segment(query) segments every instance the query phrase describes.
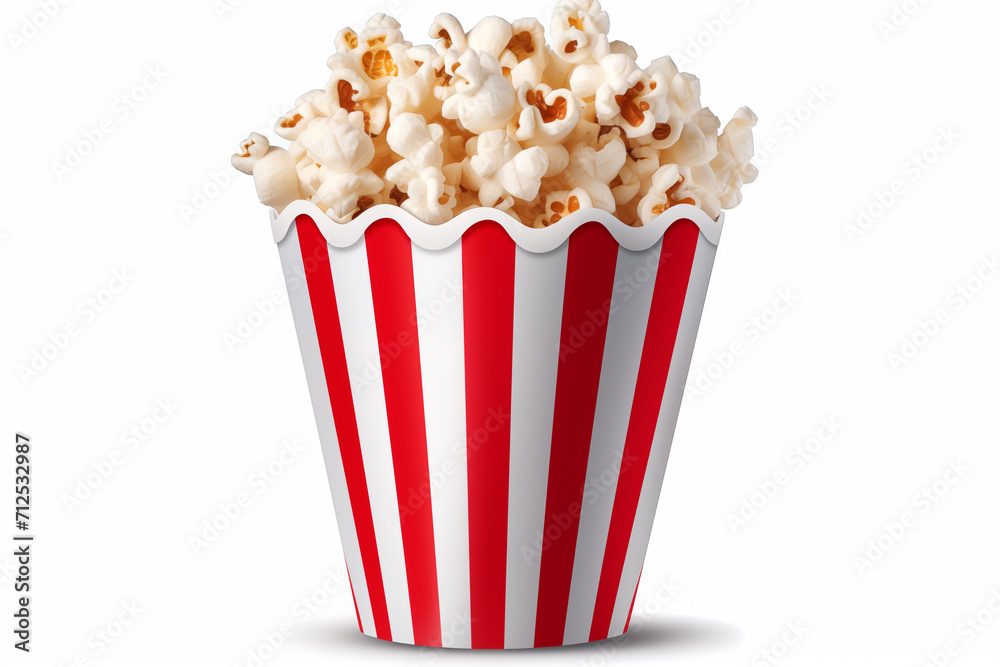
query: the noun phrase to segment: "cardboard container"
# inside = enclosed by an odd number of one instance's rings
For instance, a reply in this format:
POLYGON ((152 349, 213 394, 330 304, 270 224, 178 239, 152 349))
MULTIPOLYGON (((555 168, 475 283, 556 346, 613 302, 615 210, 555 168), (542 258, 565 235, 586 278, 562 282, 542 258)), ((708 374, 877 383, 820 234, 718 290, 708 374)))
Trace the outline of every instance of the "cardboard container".
POLYGON ((384 640, 432 647, 519 648, 575 644, 618 636, 627 630, 722 226, 693 206, 675 206, 649 226, 631 229, 602 211, 581 211, 545 230, 528 229, 497 210, 475 209, 439 227, 423 224, 397 207, 378 206, 346 226, 331 222, 311 203, 297 202, 272 219, 323 450, 361 632, 384 640))

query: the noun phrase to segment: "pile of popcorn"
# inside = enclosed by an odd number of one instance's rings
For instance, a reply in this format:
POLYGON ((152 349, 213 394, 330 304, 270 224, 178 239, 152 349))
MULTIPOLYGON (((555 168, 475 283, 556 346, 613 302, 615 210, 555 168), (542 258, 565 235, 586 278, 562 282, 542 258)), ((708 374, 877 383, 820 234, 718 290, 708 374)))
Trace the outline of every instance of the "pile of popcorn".
POLYGON ((347 223, 375 204, 396 204, 427 224, 441 224, 469 209, 482 206, 503 210, 529 227, 544 228, 580 209, 605 209, 627 224, 641 226, 676 204, 694 204, 714 219, 741 202, 741 186, 756 179, 752 130, 757 118, 743 107, 719 135, 720 120, 701 104, 699 79, 680 71, 668 56, 639 68, 634 47, 608 38, 610 19, 597 0, 561 0, 554 11, 549 47, 542 24, 530 17, 510 23, 498 17, 486 18, 467 33, 455 16, 440 14, 429 31, 436 45, 415 46, 404 40, 399 22, 383 14, 373 17, 361 33, 345 28, 336 38, 336 52, 327 63, 333 73, 325 89, 306 93, 273 129, 292 143, 287 150, 272 146, 262 134, 252 134, 233 158, 234 167, 253 176, 261 202, 280 211, 294 200, 309 199, 337 223, 347 223))

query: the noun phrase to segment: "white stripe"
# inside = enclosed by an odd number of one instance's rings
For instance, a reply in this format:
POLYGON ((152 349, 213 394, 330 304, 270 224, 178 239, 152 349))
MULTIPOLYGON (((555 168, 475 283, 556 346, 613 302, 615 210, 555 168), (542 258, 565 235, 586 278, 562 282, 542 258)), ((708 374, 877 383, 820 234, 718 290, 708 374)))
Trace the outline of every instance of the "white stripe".
POLYGON ((541 557, 538 551, 543 529, 561 333, 562 314, 568 255, 568 243, 542 256, 518 248, 516 254, 514 312, 511 426, 505 624, 505 648, 528 648, 533 647, 541 557))
POLYGON ((363 238, 347 249, 330 248, 330 261, 341 320, 348 325, 342 327, 348 368, 350 376, 372 513, 393 641, 412 644, 413 633, 403 546, 382 373, 365 239, 363 238))
POLYGON ((659 415, 637 509, 611 622, 609 636, 613 637, 623 633, 646 553, 672 441, 683 396, 717 250, 703 235, 699 234, 698 243, 670 367, 663 401, 659 415))
MULTIPOLYGON (((445 250, 429 251, 414 245, 412 254, 427 443, 430 495, 433 517, 441 627, 467 627, 471 615, 467 469, 465 452, 466 432, 462 249, 460 242, 445 250)), ((448 648, 471 648, 471 633, 467 631, 456 633, 445 631, 442 638, 448 648)), ((426 498, 425 489, 420 489, 419 498, 426 498)))
POLYGON ((363 632, 375 637, 376 631, 356 529, 323 366, 302 259, 297 229, 294 225, 290 232, 278 246, 291 307, 322 449, 342 544, 363 632))
POLYGON ((602 367, 578 535, 576 546, 564 638, 565 645, 589 642, 591 627, 623 454, 639 372, 662 245, 662 241, 649 251, 636 253, 620 247, 602 367))

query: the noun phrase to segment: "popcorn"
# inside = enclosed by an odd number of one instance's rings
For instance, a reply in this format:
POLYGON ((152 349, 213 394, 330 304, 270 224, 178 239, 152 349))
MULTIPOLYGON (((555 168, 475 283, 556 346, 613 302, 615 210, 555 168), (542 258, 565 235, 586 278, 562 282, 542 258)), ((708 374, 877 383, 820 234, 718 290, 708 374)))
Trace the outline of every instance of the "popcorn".
POLYGON ((551 26, 555 52, 559 58, 570 63, 581 64, 599 61, 610 53, 610 44, 607 36, 610 29, 610 19, 597 0, 560 0, 555 10, 551 26))
POLYGON ((240 146, 241 152, 233 155, 231 161, 234 167, 245 174, 249 175, 253 175, 253 169, 257 162, 267 154, 270 148, 268 140, 258 133, 252 133, 249 138, 242 142, 240 146))
POLYGON ((579 123, 581 112, 581 105, 571 91, 564 89, 554 91, 548 86, 542 84, 535 89, 525 83, 518 91, 518 100, 522 110, 519 117, 511 122, 512 126, 508 130, 515 138, 528 147, 546 144, 558 144, 565 140, 579 123))
POLYGON ((517 110, 517 98, 511 84, 503 75, 498 59, 485 52, 481 53, 470 49, 460 56, 453 50, 448 52, 446 59, 447 68, 456 77, 455 93, 443 103, 442 114, 445 118, 457 120, 466 131, 480 135, 491 131, 505 128, 517 110))
POLYGON ((510 138, 505 130, 497 130, 483 134, 471 142, 470 158, 463 164, 463 185, 479 191, 479 200, 482 205, 508 210, 514 205, 513 199, 529 200, 535 198, 538 194, 542 179, 548 170, 548 157, 544 150, 537 147, 521 150, 517 142, 510 138))
POLYGON ((347 223, 365 210, 382 202, 383 180, 370 170, 365 170, 360 173, 334 173, 326 167, 320 168, 322 184, 312 199, 334 222, 347 223))
POLYGON ((389 168, 386 173, 386 179, 399 187, 402 192, 406 193, 408 184, 419 177, 427 168, 441 170, 444 162, 444 153, 441 146, 444 138, 444 130, 438 125, 428 125, 423 117, 415 114, 402 114, 391 126, 387 136, 388 143, 393 151, 404 158, 389 168))
POLYGON ((652 177, 659 167, 659 156, 656 150, 650 147, 640 147, 634 149, 627 155, 626 162, 616 178, 609 184, 618 207, 624 206, 633 200, 639 193, 643 183, 652 177))
POLYGON ((653 177, 653 182, 648 193, 639 204, 639 213, 643 223, 648 223, 663 213, 672 206, 683 202, 685 200, 677 198, 677 191, 682 183, 682 178, 677 165, 666 165, 658 170, 653 177))
POLYGON ((467 34, 467 47, 481 53, 486 53, 498 60, 511 42, 514 34, 510 23, 498 17, 486 17, 467 34))
POLYGON ((463 54, 468 48, 465 31, 458 19, 451 14, 443 13, 436 18, 430 29, 430 37, 441 40, 437 46, 438 53, 443 56, 448 51, 454 49, 463 54))
POLYGON ((299 136, 298 141, 305 150, 309 159, 318 164, 329 167, 336 173, 356 173, 365 168, 371 163, 375 153, 374 143, 365 131, 363 116, 360 112, 348 113, 341 110, 336 116, 329 118, 321 118, 314 121, 299 136))
POLYGON ((652 134, 639 140, 643 145, 649 145, 658 150, 669 148, 678 141, 681 136, 684 125, 690 122, 702 107, 700 99, 700 81, 692 75, 678 72, 676 65, 670 57, 654 60, 646 70, 655 79, 665 81, 668 91, 667 101, 670 111, 669 119, 663 123, 658 123, 652 134))
POLYGON ((297 161, 296 168, 300 185, 300 189, 304 196, 311 199, 316 195, 323 182, 321 175, 322 171, 322 167, 307 157, 297 161))
POLYGON ((359 33, 348 27, 337 34, 327 63, 332 73, 325 88, 304 93, 273 130, 290 144, 287 150, 272 147, 262 135, 251 135, 232 160, 237 169, 253 175, 261 201, 280 210, 296 199, 310 199, 334 221, 346 223, 380 203, 398 206, 429 224, 441 224, 478 205, 504 210, 527 226, 546 227, 579 210, 594 208, 611 212, 627 225, 643 225, 679 203, 699 206, 712 218, 741 203, 743 186, 756 180, 752 130, 758 120, 748 108, 741 108, 720 134, 721 120, 701 103, 699 78, 679 71, 671 57, 661 57, 640 68, 636 48, 623 41, 609 41, 610 19, 598 0, 559 0, 551 21, 551 45, 546 43, 545 26, 536 19, 485 18, 467 32, 455 16, 440 13, 429 29, 433 44, 415 45, 405 40, 399 22, 383 13, 373 17, 359 33))
POLYGON ((399 75, 391 80, 387 88, 387 97, 389 104, 389 120, 395 120, 401 113, 415 113, 427 118, 433 118, 441 112, 441 101, 434 95, 438 79, 435 62, 438 58, 436 51, 431 46, 411 48, 407 53, 408 58, 402 63, 399 75))
POLYGON ((750 163, 755 154, 751 129, 757 124, 757 117, 748 107, 742 107, 727 125, 719 141, 720 146, 718 156, 710 163, 719 186, 718 195, 723 209, 733 209, 742 202, 741 188, 744 184, 754 182, 759 174, 757 168, 750 163))
POLYGON ((299 185, 294 160, 286 150, 278 147, 270 147, 268 140, 260 134, 254 133, 241 144, 241 152, 233 155, 232 162, 235 168, 253 177, 260 201, 265 205, 275 208, 280 212, 290 203, 299 198, 299 185))
POLYGON ((406 190, 407 198, 402 202, 401 207, 419 219, 426 223, 434 225, 442 224, 452 218, 454 209, 458 202, 456 195, 456 188, 447 184, 443 172, 439 169, 429 167, 424 170, 414 179, 409 182, 406 190))
POLYGON ((329 61, 333 73, 327 86, 326 91, 335 108, 343 109, 349 113, 359 112, 363 113, 365 131, 373 135, 381 134, 388 121, 388 100, 374 92, 366 77, 352 65, 352 58, 336 53, 329 61))
POLYGON ((595 104, 596 115, 599 122, 605 125, 614 125, 622 129, 629 139, 636 139, 650 135, 669 120, 670 110, 667 98, 668 86, 662 74, 651 76, 637 66, 634 61, 626 55, 610 55, 604 61, 616 60, 619 74, 607 81, 597 90, 595 104))
POLYGON ((546 144, 539 147, 546 153, 548 164, 548 169, 544 178, 553 178, 564 172, 569 165, 570 157, 569 152, 562 144, 546 144))
POLYGON ((509 73, 516 89, 523 83, 532 83, 536 86, 541 85, 544 72, 549 63, 549 51, 546 44, 544 28, 540 22, 532 18, 516 20, 511 26, 512 32, 511 39, 499 57, 502 68, 509 73))
POLYGON ((700 166, 708 163, 715 158, 718 153, 718 131, 721 126, 721 122, 709 109, 705 108, 696 113, 691 121, 683 126, 683 130, 677 142, 663 152, 663 157, 668 162, 683 166, 700 166))
POLYGON ((335 70, 345 65, 363 75, 368 86, 376 93, 384 92, 390 78, 398 74, 398 67, 394 61, 412 45, 404 41, 398 22, 384 14, 379 14, 370 19, 362 33, 353 38, 350 30, 342 31, 343 42, 338 35, 337 43, 338 51, 328 62, 330 69, 335 70), (344 45, 352 48, 341 50, 344 45))
POLYGON ((616 209, 616 201, 609 185, 621 171, 627 160, 627 153, 624 141, 620 136, 613 136, 609 134, 609 138, 599 150, 583 143, 577 144, 570 154, 570 162, 565 175, 568 182, 575 188, 582 188, 592 200, 593 207, 613 213, 616 209))
POLYGON ((660 168, 653 177, 653 184, 648 194, 640 201, 638 213, 642 222, 647 224, 673 206, 680 204, 689 204, 703 208, 712 218, 717 218, 721 213, 721 205, 715 193, 714 173, 706 166, 694 169, 671 164, 660 168))
POLYGON ((546 197, 546 209, 545 214, 538 216, 534 223, 534 228, 543 228, 551 226, 563 218, 583 209, 592 208, 593 204, 587 192, 580 187, 572 191, 559 191, 551 193, 546 197))

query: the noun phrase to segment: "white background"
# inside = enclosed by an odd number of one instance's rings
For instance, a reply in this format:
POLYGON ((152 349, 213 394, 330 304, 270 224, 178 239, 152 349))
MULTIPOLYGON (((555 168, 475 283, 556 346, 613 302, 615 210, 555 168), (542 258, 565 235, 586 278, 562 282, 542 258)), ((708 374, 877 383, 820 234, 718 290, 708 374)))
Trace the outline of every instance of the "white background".
MULTIPOLYGON (((613 37, 633 42, 644 62, 668 52, 703 80, 703 99, 725 120, 744 103, 756 110, 762 175, 728 219, 692 371, 702 388, 684 404, 628 642, 513 654, 440 652, 393 646, 359 636, 349 590, 340 585, 343 561, 290 312, 281 302, 244 343, 231 350, 226 340, 260 303, 284 294, 277 254, 251 182, 228 169, 229 156, 249 131, 267 129, 301 92, 324 85, 335 32, 387 8, 403 22, 409 40, 421 42, 435 13, 453 11, 470 26, 495 3, 262 1, 214 2, 50 2, 50 19, 39 14, 45 2, 5 1, 0 8, 3 139, 0 178, 5 212, 0 221, 0 439, 0 498, 10 503, 14 431, 26 431, 34 441, 34 652, 28 657, 12 650, 11 550, 0 548, 2 664, 243 665, 286 620, 295 630, 265 665, 489 663, 736 665, 923 665, 953 641, 958 654, 937 664, 996 665, 1000 651, 1000 609, 1000 443, 998 439, 1000 280, 983 261, 1000 258, 1000 226, 996 217, 1000 4, 991 1, 909 2, 890 35, 878 26, 894 14, 890 0, 811 3, 774 0, 688 3, 609 2, 613 37), (189 540, 242 492, 253 501, 208 547, 196 553, 189 540), (824 419, 835 419, 837 433, 803 466, 788 455, 818 433, 824 419), (18 370, 73 324, 78 333, 30 378, 18 370), (55 168, 107 119, 100 143, 61 179, 55 168), (293 439, 301 450, 270 484, 255 476, 293 439), (117 451, 111 475, 71 508, 65 500, 117 451), (98 638, 134 602, 138 616, 108 645, 98 638), (295 613, 299 599, 316 593, 328 599, 307 615, 295 613), (848 234, 861 208, 875 211, 861 234, 848 234), (933 502, 919 498, 954 466, 966 471, 938 484, 933 502), (177 405, 153 430, 157 400, 177 405), (733 528, 744 501, 756 503, 755 515, 733 528), (105 292, 118 270, 128 276, 120 293, 105 292), (132 449, 125 434, 145 427, 149 434, 132 449), (920 346, 900 363, 906 339, 920 346), (979 631, 966 622, 983 609, 979 631), (776 476, 786 482, 758 496, 776 476), (784 293, 792 306, 771 309, 784 293), (926 170, 912 161, 926 152, 926 170)), ((547 23, 551 2, 506 0, 503 16, 537 15, 547 23)), ((12 516, 0 525, 4 544, 13 532, 12 516)))

